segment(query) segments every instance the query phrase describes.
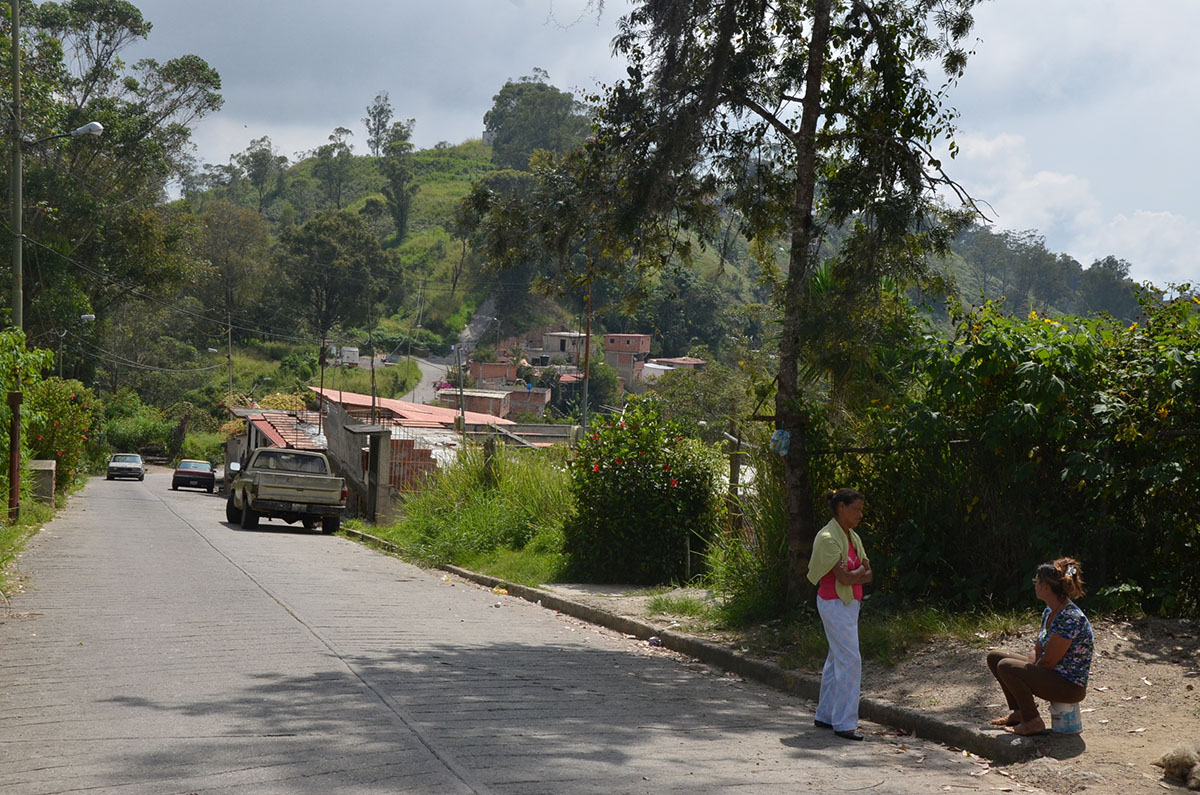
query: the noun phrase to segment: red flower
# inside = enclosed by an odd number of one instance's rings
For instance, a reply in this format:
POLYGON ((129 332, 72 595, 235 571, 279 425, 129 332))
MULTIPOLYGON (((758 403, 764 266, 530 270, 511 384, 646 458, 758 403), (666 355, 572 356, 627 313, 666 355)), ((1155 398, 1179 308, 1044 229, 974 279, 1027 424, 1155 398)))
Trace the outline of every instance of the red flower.
POLYGON ((597 472, 601 469, 600 468, 599 464, 595 464, 592 469, 593 472, 597 472))
POLYGON ((39 440, 40 442, 43 438, 43 436, 39 435, 37 437, 38 442, 39 440))
POLYGON ((58 451, 57 454, 57 456, 62 456, 62 451, 58 451))
POLYGON ((59 424, 59 422, 58 421, 54 421, 54 426, 58 426, 59 424))
POLYGON ((82 435, 82 440, 86 442, 87 440, 88 442, 88 438, 85 434, 83 437, 82 435))
POLYGON ((663 466, 664 471, 670 471, 671 467, 670 468, 670 464, 664 464, 664 468, 663 466))
POLYGON ((678 485, 678 481, 676 479, 672 479, 669 484, 673 487, 674 487, 678 485))
POLYGON ((623 463, 623 459, 618 457, 619 458, 616 458, 614 463, 617 465, 621 465, 623 463))

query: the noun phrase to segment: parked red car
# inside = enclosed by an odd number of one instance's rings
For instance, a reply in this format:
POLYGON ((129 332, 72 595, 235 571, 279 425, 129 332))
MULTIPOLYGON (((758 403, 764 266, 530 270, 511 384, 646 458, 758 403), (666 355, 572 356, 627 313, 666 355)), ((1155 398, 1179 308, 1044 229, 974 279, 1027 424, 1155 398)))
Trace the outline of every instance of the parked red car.
POLYGON ((181 487, 205 488, 208 493, 214 492, 215 476, 212 465, 207 461, 184 459, 179 462, 172 476, 171 489, 176 490, 181 487))

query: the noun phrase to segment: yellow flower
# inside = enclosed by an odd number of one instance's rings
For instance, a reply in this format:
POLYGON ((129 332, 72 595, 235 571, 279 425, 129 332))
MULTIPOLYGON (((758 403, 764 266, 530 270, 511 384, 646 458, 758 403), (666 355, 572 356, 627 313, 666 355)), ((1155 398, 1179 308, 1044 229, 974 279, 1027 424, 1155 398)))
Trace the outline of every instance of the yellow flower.
POLYGON ((1165 419, 1168 415, 1168 410, 1165 405, 1158 409, 1157 414, 1160 420, 1165 419))
POLYGON ((1138 324, 1139 323, 1134 322, 1131 326, 1129 326, 1128 330, 1131 331, 1137 328, 1138 324))
POLYGON ((1031 310, 1028 316, 1028 318, 1032 320, 1036 320, 1038 317, 1036 310, 1031 310))
POLYGON ((1194 301, 1198 304, 1200 304, 1200 297, 1193 296, 1192 299, 1194 301))

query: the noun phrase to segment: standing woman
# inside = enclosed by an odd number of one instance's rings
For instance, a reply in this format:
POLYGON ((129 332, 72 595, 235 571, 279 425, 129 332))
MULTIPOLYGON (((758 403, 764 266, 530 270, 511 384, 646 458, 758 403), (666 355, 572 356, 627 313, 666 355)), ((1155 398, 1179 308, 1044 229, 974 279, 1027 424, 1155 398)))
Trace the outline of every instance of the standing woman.
POLYGON ((990 724, 1019 735, 1031 735, 1045 731, 1046 726, 1038 711, 1034 696, 1058 703, 1078 703, 1085 699, 1094 645, 1094 637, 1090 622, 1073 600, 1084 595, 1081 564, 1073 558, 1064 557, 1038 566, 1034 580, 1035 595, 1046 604, 1039 633, 1033 649, 1026 658, 996 650, 988 654, 987 664, 1004 692, 1010 711, 1008 716, 993 720, 990 724))
POLYGON ((864 495, 853 489, 843 488, 828 494, 833 519, 815 536, 808 571, 808 580, 818 587, 817 606, 828 642, 829 652, 823 668, 819 698, 814 723, 817 727, 832 728, 839 737, 860 741, 864 738, 857 730, 861 680, 861 660, 858 638, 858 620, 863 593, 862 585, 872 581, 872 571, 861 540, 855 530, 863 517, 864 495))

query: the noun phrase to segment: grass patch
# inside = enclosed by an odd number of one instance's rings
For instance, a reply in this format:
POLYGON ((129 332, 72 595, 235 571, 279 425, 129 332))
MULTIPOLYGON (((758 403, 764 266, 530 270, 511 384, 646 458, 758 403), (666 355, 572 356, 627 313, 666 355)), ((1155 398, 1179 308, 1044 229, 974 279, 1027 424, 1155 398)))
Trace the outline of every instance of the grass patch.
POLYGON ((371 532, 398 546, 403 556, 424 565, 455 564, 517 583, 535 586, 558 579, 562 566, 562 524, 573 508, 561 449, 529 451, 498 447, 490 465, 480 448, 470 448, 462 452, 455 465, 438 473, 422 489, 407 496, 401 508, 404 518, 394 525, 377 527, 371 532))
POLYGON ((649 615, 664 615, 681 617, 710 619, 714 617, 715 611, 711 603, 698 597, 664 594, 655 596, 648 600, 646 610, 649 615))
POLYGON ((52 506, 31 500, 21 502, 19 522, 14 525, 4 524, 0 525, 0 593, 9 594, 16 578, 15 571, 11 566, 27 540, 39 530, 43 524, 53 518, 55 510, 52 506))
POLYGON ((512 583, 533 587, 537 587, 556 581, 563 567, 561 552, 545 551, 535 553, 502 549, 498 549, 475 556, 469 556, 458 565, 470 570, 484 573, 512 583))
MULTIPOLYGON (((421 377, 419 367, 406 359, 395 365, 382 366, 375 368, 375 394, 384 398, 398 398, 410 392, 419 382, 421 377)), ((352 368, 339 367, 325 369, 325 388, 333 390, 341 390, 363 394, 371 394, 371 368, 352 368)), ((318 378, 314 378, 311 383, 316 384, 318 378)))

